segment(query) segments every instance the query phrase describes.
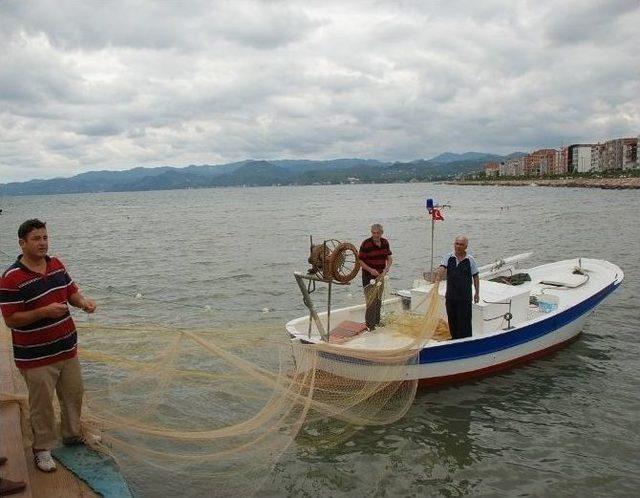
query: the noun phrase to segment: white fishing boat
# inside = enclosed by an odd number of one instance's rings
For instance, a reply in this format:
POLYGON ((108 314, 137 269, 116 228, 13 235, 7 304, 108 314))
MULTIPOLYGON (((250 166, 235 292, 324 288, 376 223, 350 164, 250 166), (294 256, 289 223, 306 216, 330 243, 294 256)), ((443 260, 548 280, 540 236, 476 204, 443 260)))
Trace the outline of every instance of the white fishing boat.
MULTIPOLYGON (((525 269, 518 268, 530 253, 489 264, 480 268, 480 302, 472 306, 472 336, 464 339, 437 340, 432 337, 417 345, 411 343, 411 338, 397 332, 397 328, 379 326, 372 332, 355 326, 351 335, 340 334, 335 342, 334 336, 344 330, 343 324, 360 324, 364 322, 365 304, 316 313, 311 305, 309 315, 292 320, 285 325, 296 357, 297 345, 334 343, 332 348, 321 352, 318 369, 344 377, 361 380, 396 380, 418 380, 420 385, 435 385, 460 381, 506 369, 548 354, 567 344, 579 335, 590 313, 621 284, 624 274, 618 266, 603 260, 581 258, 564 260, 525 269), (382 352, 401 349, 409 344, 415 349, 413 359, 393 368, 376 368, 376 361, 366 362, 366 355, 358 355, 357 368, 352 368, 354 351, 382 352), (521 277, 517 282, 512 277, 516 271, 521 277), (363 363, 369 363, 370 368, 362 369, 363 363), (495 281, 502 276, 504 281, 495 281)), ((383 317, 399 313, 422 314, 433 284, 419 278, 413 288, 383 300, 383 317)), ((447 284, 443 282, 438 289, 441 317, 446 320, 444 300, 447 284)))

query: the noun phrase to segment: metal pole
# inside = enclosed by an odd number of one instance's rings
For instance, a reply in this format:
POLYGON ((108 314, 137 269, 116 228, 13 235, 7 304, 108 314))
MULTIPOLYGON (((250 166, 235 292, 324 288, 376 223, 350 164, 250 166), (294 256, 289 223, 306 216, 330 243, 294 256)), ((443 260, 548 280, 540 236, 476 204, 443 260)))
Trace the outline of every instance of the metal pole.
POLYGON ((431 225, 431 249, 430 278, 433 279, 433 268, 434 248, 434 233, 435 219, 434 221, 433 216, 432 214, 431 225))
POLYGON ((328 341, 328 335, 325 330, 323 325, 315 309, 312 301, 306 286, 303 282, 303 276, 299 273, 295 271, 294 276, 303 296, 303 300, 308 309, 309 309, 310 315, 313 319, 318 329, 320 335, 323 340, 328 341))
MULTIPOLYGON (((312 314, 310 310, 309 312, 308 325, 308 337, 309 341, 311 339, 312 323, 312 314)), ((309 281, 307 288, 307 291, 310 295, 310 290, 312 282, 313 281, 309 281)))
POLYGON ((331 330, 330 323, 331 304, 332 288, 332 281, 329 281, 328 286, 328 293, 327 314, 327 330, 329 336, 331 330))

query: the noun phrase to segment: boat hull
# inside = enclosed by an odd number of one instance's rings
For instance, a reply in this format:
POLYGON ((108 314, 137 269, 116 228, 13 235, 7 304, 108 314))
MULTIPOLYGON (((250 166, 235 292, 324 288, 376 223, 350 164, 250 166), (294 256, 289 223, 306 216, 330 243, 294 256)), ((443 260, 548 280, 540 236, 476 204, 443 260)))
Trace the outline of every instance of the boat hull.
MULTIPOLYGON (((578 337, 590 313, 620 285, 620 281, 615 281, 595 294, 573 306, 527 325, 486 337, 477 337, 455 341, 448 341, 433 345, 416 352, 415 358, 406 364, 392 366, 360 361, 355 362, 350 358, 331 353, 320 353, 318 368, 332 374, 356 380, 389 381, 418 380, 420 386, 429 387, 461 382, 495 373, 536 359, 558 350, 578 337)), ((294 356, 298 356, 294 346, 294 356)))

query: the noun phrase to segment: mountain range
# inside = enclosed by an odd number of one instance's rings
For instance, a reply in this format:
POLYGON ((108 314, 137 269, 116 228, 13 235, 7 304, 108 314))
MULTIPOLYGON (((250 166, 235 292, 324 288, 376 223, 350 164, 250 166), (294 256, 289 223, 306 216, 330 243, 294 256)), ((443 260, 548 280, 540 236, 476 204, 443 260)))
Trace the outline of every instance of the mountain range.
POLYGON ((122 191, 137 191, 216 187, 361 183, 386 183, 441 180, 481 169, 483 162, 496 161, 524 154, 516 153, 505 156, 473 152, 463 154, 445 153, 428 160, 422 159, 409 162, 383 162, 371 159, 350 158, 320 161, 306 160, 249 160, 219 165, 192 165, 180 168, 170 166, 150 167, 141 167, 120 171, 93 171, 79 174, 69 178, 59 178, 0 184, 0 195, 30 195, 122 191))

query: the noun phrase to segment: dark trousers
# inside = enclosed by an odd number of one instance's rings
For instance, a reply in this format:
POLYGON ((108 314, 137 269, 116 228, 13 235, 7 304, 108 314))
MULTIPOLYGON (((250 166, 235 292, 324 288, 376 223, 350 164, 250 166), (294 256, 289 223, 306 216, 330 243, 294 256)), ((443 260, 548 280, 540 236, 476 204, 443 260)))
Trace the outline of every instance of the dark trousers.
POLYGON ((452 300, 446 299, 446 308, 450 332, 453 339, 458 339, 467 337, 471 337, 472 333, 471 320, 472 322, 472 305, 471 301, 466 301, 452 300))
POLYGON ((369 329, 373 329, 380 324, 381 315, 382 295, 384 287, 384 281, 380 282, 380 286, 375 286, 375 280, 372 276, 363 274, 362 279, 366 303, 365 320, 366 324, 369 329))

